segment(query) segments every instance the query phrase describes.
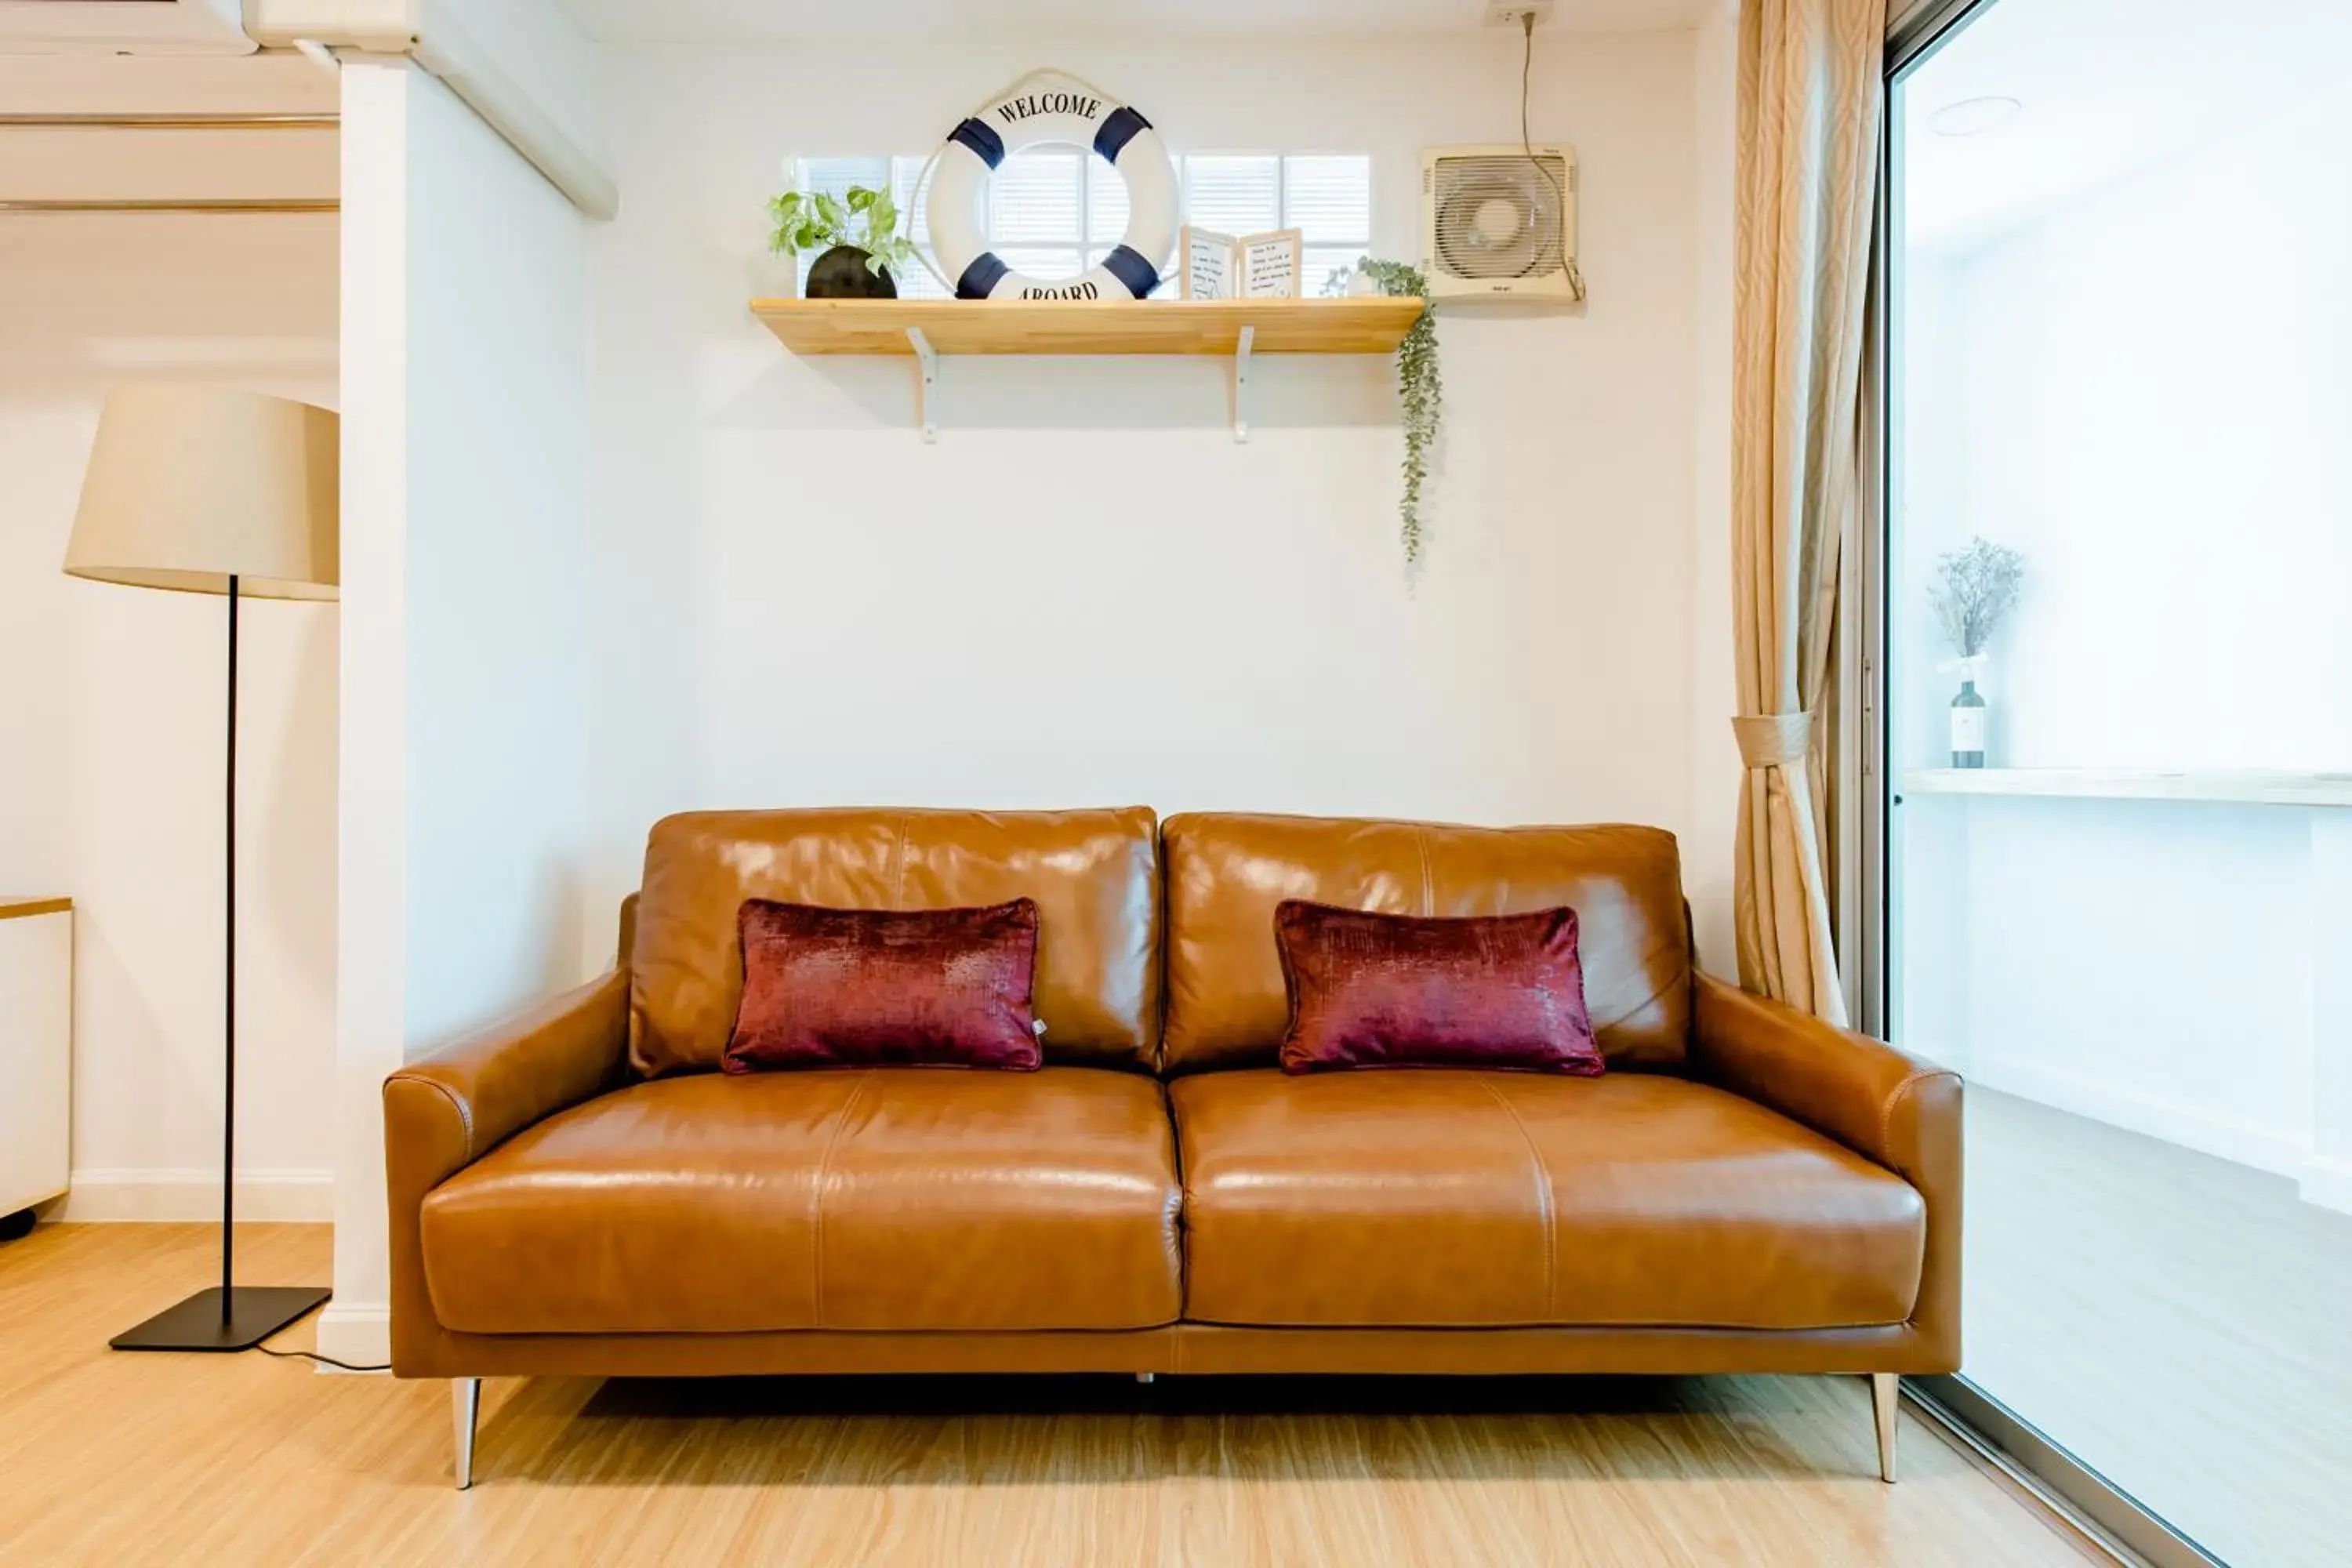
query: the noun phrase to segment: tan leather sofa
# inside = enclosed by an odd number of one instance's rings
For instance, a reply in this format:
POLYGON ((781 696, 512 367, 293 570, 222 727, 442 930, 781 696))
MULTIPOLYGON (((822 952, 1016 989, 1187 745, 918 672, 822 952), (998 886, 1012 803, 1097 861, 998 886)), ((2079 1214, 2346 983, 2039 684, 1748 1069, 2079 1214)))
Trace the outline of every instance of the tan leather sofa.
POLYGON ((468 1483, 479 1377, 529 1373, 677 1375, 807 1372, 1871 1373, 1888 1479, 1895 1374, 1951 1372, 1958 1363, 1962 1098, 1956 1076, 1695 972, 1674 838, 1632 826, 1495 829, 1240 815, 1154 816, 1140 809, 1024 814, 868 810, 688 814, 656 826, 614 971, 515 1021, 404 1068, 385 1084, 394 1371, 457 1380, 459 1485, 468 1483), (1028 895, 1043 916, 1034 989, 1047 1065, 1034 1074, 893 1068, 738 1076, 641 1068, 718 1060, 741 986, 734 916, 747 896, 847 907, 943 908, 1028 895), (1272 1064, 1286 1016, 1272 912, 1287 897, 1392 911, 1469 915, 1570 904, 1579 910, 1590 1013, 1612 1070, 1601 1079, 1444 1069, 1284 1076, 1272 1064))

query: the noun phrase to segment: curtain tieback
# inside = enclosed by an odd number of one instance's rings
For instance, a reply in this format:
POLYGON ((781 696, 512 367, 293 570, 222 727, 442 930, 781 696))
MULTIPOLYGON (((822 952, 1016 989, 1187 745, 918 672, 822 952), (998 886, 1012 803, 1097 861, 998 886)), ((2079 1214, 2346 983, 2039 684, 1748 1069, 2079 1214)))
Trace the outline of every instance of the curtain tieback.
POLYGON ((1793 713, 1735 717, 1732 721, 1744 764, 1750 768, 1793 765, 1807 761, 1817 715, 1803 711, 1793 713))

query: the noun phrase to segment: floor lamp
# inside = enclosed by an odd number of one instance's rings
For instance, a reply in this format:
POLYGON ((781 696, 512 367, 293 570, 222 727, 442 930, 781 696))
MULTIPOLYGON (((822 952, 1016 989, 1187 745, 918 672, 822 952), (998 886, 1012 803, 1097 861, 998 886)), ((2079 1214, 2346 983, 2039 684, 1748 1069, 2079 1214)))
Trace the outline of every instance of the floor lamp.
POLYGON ((249 1348, 325 1301, 331 1292, 313 1287, 237 1286, 233 1248, 236 1075, 236 812, 238 607, 241 598, 331 600, 338 596, 338 418, 331 412, 292 401, 211 386, 155 384, 118 386, 106 398, 64 566, 74 576, 142 587, 226 595, 226 973, 221 1280, 110 1341, 121 1350, 237 1351, 249 1348))

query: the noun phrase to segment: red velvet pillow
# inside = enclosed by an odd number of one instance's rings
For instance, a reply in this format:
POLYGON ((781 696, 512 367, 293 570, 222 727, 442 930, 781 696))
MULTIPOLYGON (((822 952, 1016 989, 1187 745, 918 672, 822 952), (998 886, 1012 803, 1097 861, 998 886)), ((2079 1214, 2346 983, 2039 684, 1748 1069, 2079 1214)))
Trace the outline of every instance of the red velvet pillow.
POLYGON ((1280 1066, 1292 1073, 1363 1067, 1443 1067, 1507 1068, 1598 1077, 1605 1068, 1586 1011, 1575 911, 1567 908, 1493 917, 1413 917, 1361 911, 1291 900, 1278 905, 1274 924, 1289 1001, 1289 1024, 1280 1047, 1280 1066))
POLYGON ((1043 1061, 1031 1002, 1039 914, 1033 900, 1023 898, 996 906, 912 911, 833 909, 754 899, 741 903, 738 920, 744 969, 742 997, 721 1064, 730 1074, 782 1068, 886 1065, 922 1065, 1034 1070, 1043 1061))

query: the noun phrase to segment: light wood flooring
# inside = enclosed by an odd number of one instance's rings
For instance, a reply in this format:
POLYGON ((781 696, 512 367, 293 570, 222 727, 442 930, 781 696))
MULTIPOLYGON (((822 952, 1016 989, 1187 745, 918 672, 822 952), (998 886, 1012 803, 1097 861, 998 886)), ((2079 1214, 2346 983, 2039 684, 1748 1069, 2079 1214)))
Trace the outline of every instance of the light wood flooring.
POLYGON ((2302 1202, 2291 1181, 1973 1085, 1969 1090, 1965 1302, 1967 1376, 2234 1568, 2352 1568, 2352 1217, 2302 1202))
MULTIPOLYGON (((63 1226, 0 1247, 0 1564, 677 1564, 1305 1565, 1804 1564, 1808 1567, 2072 1564, 2101 1560, 1906 1412, 1899 1486, 1875 1479, 1866 1388, 1859 1378, 1677 1380, 1163 1380, 1148 1389, 1123 1379, 499 1381, 487 1386, 475 1490, 452 1490, 446 1385, 314 1373, 299 1361, 109 1352, 106 1338, 207 1280, 215 1241, 204 1226, 63 1226)), ((322 1226, 240 1226, 239 1256, 256 1283, 324 1279, 330 1242, 322 1226)), ((304 1324, 277 1342, 308 1345, 304 1324)))

